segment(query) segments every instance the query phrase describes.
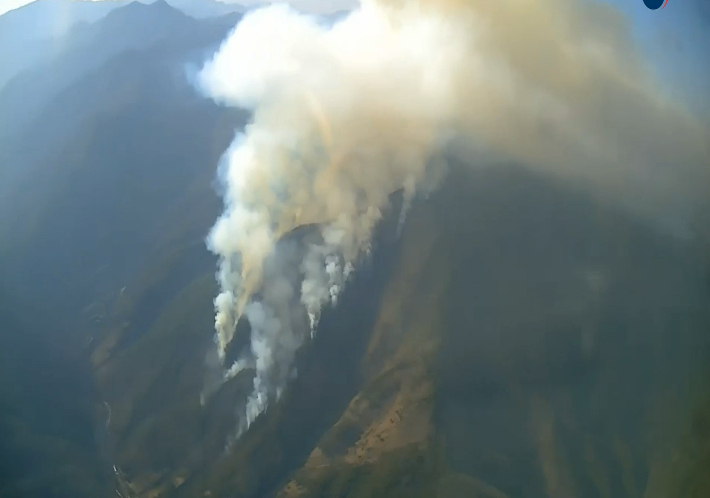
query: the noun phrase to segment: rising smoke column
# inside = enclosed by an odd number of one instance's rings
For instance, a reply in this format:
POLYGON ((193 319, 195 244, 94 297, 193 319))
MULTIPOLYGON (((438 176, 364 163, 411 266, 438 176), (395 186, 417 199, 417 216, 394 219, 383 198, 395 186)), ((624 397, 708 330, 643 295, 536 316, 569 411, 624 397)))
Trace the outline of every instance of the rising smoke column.
POLYGON ((216 102, 253 110, 252 122, 236 138, 226 154, 223 175, 226 210, 209 235, 209 246, 220 258, 220 293, 215 300, 216 345, 222 363, 240 317, 247 316, 252 328, 252 350, 226 372, 229 377, 244 368, 255 368, 254 391, 248 401, 243 430, 277 397, 293 374, 294 353, 315 330, 322 306, 334 302, 361 255, 369 250, 372 232, 391 193, 403 188, 406 206, 420 188, 426 188, 427 173, 446 154, 513 160, 590 186, 611 199, 652 215, 669 210, 680 213, 707 192, 708 134, 691 116, 659 94, 632 43, 623 19, 607 5, 578 0, 418 0, 363 1, 360 7, 331 27, 279 4, 247 14, 200 74, 201 85, 216 102), (308 244, 289 265, 279 264, 278 241, 298 226, 318 223, 321 238, 308 244), (295 317, 303 309, 309 320, 295 317))
MULTIPOLYGON (((331 29, 318 25, 313 19, 298 15, 282 5, 254 12, 243 20, 202 74, 203 82, 217 100, 254 109, 253 121, 228 150, 225 175, 227 209, 210 234, 209 245, 221 258, 219 277, 222 291, 215 301, 218 351, 222 360, 239 318, 245 314, 252 327, 252 352, 256 369, 254 392, 247 405, 247 427, 285 385, 286 375, 274 380, 273 368, 288 369, 302 338, 300 330, 284 330, 283 320, 275 317, 274 308, 287 306, 251 301, 252 295, 267 293, 271 280, 264 280, 264 264, 274 251, 277 240, 301 224, 320 223, 321 241, 309 245, 297 266, 301 274, 296 291, 309 319, 306 325, 314 333, 323 304, 336 302, 339 292, 359 257, 368 251, 372 232, 391 193, 402 188, 410 198, 438 141, 447 112, 443 79, 436 77, 437 64, 421 65, 422 58, 434 58, 442 28, 425 19, 407 29, 395 32, 377 10, 361 10, 331 29), (413 105, 412 95, 426 98, 426 104, 413 105), (360 41, 358 32, 369 31, 374 37, 360 41), (282 362, 272 362, 274 351, 282 353, 282 362), (377 75, 394 69, 394 79, 377 75), (412 93, 400 91, 406 85, 412 93), (378 50, 380 44, 391 49, 378 50), (418 50, 406 55, 413 46, 418 50), (288 347, 281 347, 287 337, 288 347)), ((251 363, 247 358, 230 370, 229 376, 251 363)))

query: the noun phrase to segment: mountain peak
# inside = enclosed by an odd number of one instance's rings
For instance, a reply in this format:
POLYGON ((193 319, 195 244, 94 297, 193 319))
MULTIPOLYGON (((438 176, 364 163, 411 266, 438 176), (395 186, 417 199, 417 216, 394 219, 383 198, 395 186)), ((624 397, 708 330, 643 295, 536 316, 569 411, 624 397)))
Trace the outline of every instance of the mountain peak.
POLYGON ((153 9, 174 9, 167 2, 166 0, 156 0, 156 1, 149 4, 147 5, 153 9))
POLYGON ((175 10, 164 0, 156 0, 152 2, 147 2, 139 0, 135 0, 116 10, 122 10, 124 11, 129 10, 138 12, 139 11, 143 12, 151 10, 155 10, 156 11, 165 9, 170 10, 170 9, 175 10))
POLYGON ((164 0, 159 0, 149 3, 136 0, 124 6, 118 8, 109 13, 106 17, 104 21, 113 22, 135 22, 138 20, 143 23, 147 22, 151 23, 156 21, 156 17, 159 19, 173 19, 177 20, 184 19, 193 19, 180 10, 170 5, 164 0))

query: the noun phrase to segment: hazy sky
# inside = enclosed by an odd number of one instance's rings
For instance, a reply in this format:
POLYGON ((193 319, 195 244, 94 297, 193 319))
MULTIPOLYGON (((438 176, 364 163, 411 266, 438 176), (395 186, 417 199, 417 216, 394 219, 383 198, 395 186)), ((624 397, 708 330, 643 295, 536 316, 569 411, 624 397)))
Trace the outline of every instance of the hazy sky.
MULTIPOLYGON (((351 8, 358 4, 357 0, 287 0, 287 2, 299 9, 305 11, 323 13, 336 11, 351 8)), ((247 5, 254 2, 247 0, 248 1, 238 2, 247 5)), ((275 0, 264 0, 267 2, 272 2, 275 0)))
MULTIPOLYGON (((707 94, 710 87, 710 70, 704 61, 708 59, 710 48, 710 0, 670 0, 663 10, 651 11, 646 8, 641 0, 599 0, 610 2, 627 14, 632 24, 646 54, 656 67, 662 80, 670 87, 673 93, 679 94, 710 112, 710 106, 707 101, 707 94)), ((300 10, 319 13, 326 13, 349 8, 356 6, 359 0, 221 0, 249 5, 257 2, 266 3, 279 1, 289 3, 300 10)), ((29 3, 35 0, 0 0, 0 15, 8 11, 29 3)))
POLYGON ((0 0, 0 15, 8 11, 20 7, 30 2, 27 0, 0 0))
MULTIPOLYGON (((357 4, 357 0, 285 0, 285 2, 293 5, 301 10, 320 13, 331 12, 351 7, 357 4)), ((6 12, 30 3, 35 0, 0 0, 0 15, 6 12)), ((237 0, 233 3, 241 3, 246 5, 254 3, 259 0, 249 0, 241 1, 237 0)), ((272 2, 275 0, 262 0, 266 2, 272 2)), ((231 1, 225 0, 229 3, 231 1)))

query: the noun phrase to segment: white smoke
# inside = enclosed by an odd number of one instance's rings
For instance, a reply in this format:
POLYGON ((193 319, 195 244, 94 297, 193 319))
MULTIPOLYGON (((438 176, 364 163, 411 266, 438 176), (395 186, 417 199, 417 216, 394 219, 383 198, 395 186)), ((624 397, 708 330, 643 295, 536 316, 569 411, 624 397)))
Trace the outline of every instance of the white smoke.
POLYGON ((371 236, 391 193, 403 188, 404 204, 400 226, 417 191, 430 188, 431 168, 438 168, 444 154, 486 154, 550 171, 573 181, 581 181, 613 199, 650 213, 680 212, 707 193, 708 132, 683 109, 665 99, 650 80, 621 17, 607 4, 575 0, 363 0, 360 7, 330 27, 279 4, 247 14, 200 74, 201 86, 219 103, 253 110, 253 119, 227 152, 225 211, 211 232, 208 245, 220 258, 220 294, 215 300, 216 341, 222 362, 240 316, 246 316, 252 329, 250 357, 240 359, 225 375, 232 376, 245 368, 255 368, 254 387, 242 426, 243 431, 280 393, 293 373, 294 355, 309 333, 314 334, 323 305, 335 302, 359 258, 369 250, 371 236), (307 243, 293 264, 275 264, 267 279, 268 261, 279 261, 277 242, 294 229, 305 224, 319 224, 321 239, 307 243), (297 316, 304 308, 309 320, 304 322, 297 316))

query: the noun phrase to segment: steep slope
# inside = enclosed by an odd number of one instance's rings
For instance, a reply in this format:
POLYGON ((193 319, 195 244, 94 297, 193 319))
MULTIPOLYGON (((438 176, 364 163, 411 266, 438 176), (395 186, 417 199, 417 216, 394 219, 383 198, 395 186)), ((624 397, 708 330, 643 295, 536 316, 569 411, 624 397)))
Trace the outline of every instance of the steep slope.
POLYGON ((108 2, 96 2, 76 0, 37 0, 0 16, 0 47, 4 47, 0 54, 0 91, 14 76, 56 53, 57 47, 61 47, 65 36, 71 28, 80 23, 90 23, 98 20, 113 10, 127 4, 128 0, 116 0, 108 2))
POLYGON ((108 61, 112 57, 131 49, 144 49, 157 42, 177 33, 188 33, 197 27, 194 19, 171 7, 163 0, 147 5, 135 1, 110 12, 98 22, 89 24, 85 23, 75 26, 61 41, 59 53, 13 78, 0 91, 0 137, 13 137, 24 132, 24 128, 39 116, 40 110, 58 94, 108 61))
POLYGON ((129 267, 148 261, 142 256, 157 245, 161 237, 176 237, 174 225, 183 226, 188 243, 204 236, 207 220, 217 215, 218 201, 211 188, 215 166, 235 127, 244 122, 244 113, 225 111, 198 96, 185 77, 185 65, 202 58, 204 51, 219 42, 235 21, 230 18, 193 23, 189 36, 178 29, 160 43, 122 53, 57 96, 11 150, 6 149, 2 204, 3 264, 5 277, 30 294, 37 292, 56 293, 60 285, 77 299, 70 312, 91 303, 85 301, 93 291, 75 289, 76 285, 91 285, 107 262, 116 267, 104 281, 119 277, 124 283, 131 272, 120 263, 130 258, 129 267), (190 201, 207 202, 207 213, 190 206, 190 201), (188 221, 189 215, 204 220, 196 231, 188 221), (120 239, 133 247, 127 254, 124 247, 111 253, 120 239), (146 220, 140 229, 132 226, 137 212, 146 220), (51 254, 41 249, 48 244, 55 249, 51 254), (157 224, 163 223, 162 231, 156 231, 157 224))
MULTIPOLYGON (((37 496, 226 497, 608 497, 662 497, 683 485, 689 498, 706 497, 707 403, 692 418, 690 379, 702 378, 696 369, 707 358, 708 292, 702 259, 692 241, 677 241, 560 183, 511 167, 471 170, 459 164, 437 194, 413 208, 400 240, 394 236, 399 211, 395 206, 382 227, 372 259, 364 262, 336 308, 325 311, 316 338, 299 353, 297 380, 240 441, 233 441, 237 417, 252 382, 248 370, 228 382, 201 407, 200 401, 213 351, 214 260, 202 240, 222 208, 213 184, 218 159, 247 115, 218 107, 196 95, 185 77, 186 67, 201 60, 226 35, 236 18, 195 21, 160 4, 115 11, 111 21, 119 39, 135 17, 165 16, 166 32, 130 48, 123 45, 51 98, 25 134, 0 151, 9 165, 23 167, 0 199, 0 281, 13 301, 0 294, 0 437, 0 495, 37 496), (684 458, 671 458, 685 431, 684 458)), ((234 349, 247 345, 248 325, 239 325, 234 349)), ((106 34, 98 29, 85 43, 99 43, 106 34)))
MULTIPOLYGON (((442 496, 525 497, 662 496, 675 489, 657 475, 693 404, 686 387, 689 379, 702 379, 708 348, 708 295, 693 257, 667 239, 609 209, 589 203, 583 196, 513 170, 504 169, 480 175, 459 176, 447 184, 446 193, 413 213, 403 238, 402 257, 387 287, 363 363, 364 386, 335 425, 325 433, 307 461, 277 495, 281 497, 442 496)), ((701 477, 703 443, 694 448, 694 496, 702 496, 701 477)))
POLYGON ((9 289, 2 286, 0 290, 0 496, 11 498, 93 498, 109 495, 113 490, 101 464, 96 458, 97 450, 94 440, 91 399, 92 389, 91 372, 83 363, 69 362, 57 355, 53 345, 41 337, 41 328, 52 324, 37 306, 31 307, 16 301, 9 289))
POLYGON ((122 52, 54 97, 12 151, 2 147, 4 175, 13 167, 21 173, 2 182, 0 281, 3 286, 2 305, 9 308, 0 315, 0 348, 12 361, 3 362, 0 390, 6 394, 0 415, 3 434, 0 464, 1 496, 92 497, 114 495, 111 451, 102 435, 107 410, 96 396, 87 356, 100 341, 106 305, 119 295, 136 299, 135 317, 119 347, 124 348, 143 334, 159 311, 196 276, 210 270, 215 264, 203 245, 204 235, 221 208, 213 187, 215 166, 235 131, 247 118, 243 113, 223 110, 195 94, 184 73, 185 65, 202 60, 203 54, 220 41, 237 20, 228 18, 200 22, 188 19, 192 28, 187 34, 178 29, 148 46, 122 52), (99 490, 110 484, 106 494, 99 490))
POLYGON ((708 297, 698 256, 691 248, 547 179, 533 177, 518 168, 504 168, 454 174, 438 195, 413 209, 399 243, 387 238, 393 227, 384 227, 374 261, 366 264, 336 309, 326 313, 315 341, 301 352, 298 377, 283 397, 226 453, 222 452, 251 381, 246 373, 232 380, 203 408, 198 407, 200 366, 210 349, 210 288, 194 281, 189 306, 181 297, 163 311, 141 343, 109 359, 99 371, 101 388, 120 417, 110 423, 122 481, 132 496, 349 497, 425 496, 528 497, 640 496, 665 489, 656 470, 678 441, 691 406, 691 394, 683 389, 707 357, 708 297), (200 316, 201 325, 186 322, 188 316, 200 316))

